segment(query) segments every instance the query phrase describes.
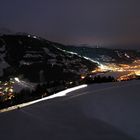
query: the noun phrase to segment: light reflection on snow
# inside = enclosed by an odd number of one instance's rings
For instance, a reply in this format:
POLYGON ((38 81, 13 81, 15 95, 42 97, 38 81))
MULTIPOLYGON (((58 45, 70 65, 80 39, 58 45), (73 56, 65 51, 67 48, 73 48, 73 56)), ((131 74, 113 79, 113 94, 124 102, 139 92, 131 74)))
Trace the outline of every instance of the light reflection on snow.
POLYGON ((20 81, 18 77, 13 78, 15 79, 15 81, 19 83, 20 81))
POLYGON ((46 100, 55 98, 60 97, 66 96, 67 94, 73 91, 75 91, 79 89, 81 89, 87 87, 86 83, 85 85, 82 85, 68 89, 65 90, 57 93, 53 95, 40 99, 26 103, 25 103, 18 105, 10 107, 9 108, 0 110, 0 112, 4 112, 16 109, 28 106, 36 103, 41 102, 46 100))

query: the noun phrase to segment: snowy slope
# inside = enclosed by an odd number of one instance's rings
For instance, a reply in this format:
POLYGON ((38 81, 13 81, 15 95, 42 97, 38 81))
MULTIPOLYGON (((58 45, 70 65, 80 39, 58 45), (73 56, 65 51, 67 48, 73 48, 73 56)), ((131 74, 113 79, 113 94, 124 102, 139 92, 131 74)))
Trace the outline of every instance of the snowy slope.
POLYGON ((91 85, 87 87, 74 92, 72 92, 61 98, 56 98, 38 103, 21 109, 8 112, 0 114, 0 138, 3 140, 11 139, 12 140, 25 140, 30 139, 36 140, 41 139, 56 140, 57 139, 64 140, 119 140, 140 139, 140 115, 139 111, 140 105, 140 96, 139 91, 140 81, 131 81, 127 82, 98 84, 91 85))

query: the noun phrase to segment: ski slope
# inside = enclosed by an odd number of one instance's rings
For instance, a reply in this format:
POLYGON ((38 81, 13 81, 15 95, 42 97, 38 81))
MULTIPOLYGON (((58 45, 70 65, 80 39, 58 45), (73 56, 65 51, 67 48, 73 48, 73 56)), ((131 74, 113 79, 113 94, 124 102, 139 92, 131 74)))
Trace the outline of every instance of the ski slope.
POLYGON ((2 113, 0 113, 0 138, 3 140, 40 140, 45 140, 43 139, 52 140, 130 140, 140 140, 140 91, 139 93, 140 85, 140 81, 130 81, 128 82, 120 82, 114 83, 96 84, 90 85, 84 88, 69 93, 64 96, 59 97, 47 100, 30 105, 23 108, 10 111, 2 113))

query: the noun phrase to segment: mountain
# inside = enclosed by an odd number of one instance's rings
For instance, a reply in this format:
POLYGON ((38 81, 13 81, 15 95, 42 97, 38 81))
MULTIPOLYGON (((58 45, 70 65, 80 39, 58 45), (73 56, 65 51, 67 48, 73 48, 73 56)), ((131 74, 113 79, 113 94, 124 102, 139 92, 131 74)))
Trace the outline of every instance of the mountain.
POLYGON ((41 82, 62 81, 80 80, 82 74, 88 73, 90 71, 96 68, 97 64, 87 60, 75 54, 65 50, 59 48, 65 48, 65 46, 60 44, 51 42, 41 38, 34 35, 26 34, 16 34, 10 35, 12 34, 8 35, 1 35, 0 38, 0 78, 4 80, 5 80, 12 77, 20 77, 23 79, 27 79, 28 81, 36 83, 41 82))
POLYGON ((77 53, 80 55, 91 58, 92 59, 99 62, 106 63, 114 63, 118 64, 119 63, 123 63, 127 64, 131 63, 135 60, 140 58, 140 51, 136 50, 129 50, 117 49, 101 48, 96 48, 81 46, 77 47, 79 46, 65 46, 67 47, 61 46, 63 50, 64 49, 77 53))

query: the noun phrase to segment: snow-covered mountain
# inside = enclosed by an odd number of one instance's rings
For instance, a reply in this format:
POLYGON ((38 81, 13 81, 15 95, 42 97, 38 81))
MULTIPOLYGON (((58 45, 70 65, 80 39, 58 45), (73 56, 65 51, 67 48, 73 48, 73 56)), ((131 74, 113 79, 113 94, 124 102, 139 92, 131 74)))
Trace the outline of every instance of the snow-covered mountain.
POLYGON ((64 46, 62 46, 64 50, 65 48, 66 50, 78 53, 80 55, 88 57, 96 61, 106 63, 123 63, 127 64, 133 62, 135 60, 140 58, 140 51, 136 50, 129 50, 117 49, 101 48, 94 48, 86 46, 87 47, 81 46, 66 46, 64 49, 64 46))
POLYGON ((96 64, 85 59, 73 53, 68 52, 61 48, 63 45, 51 42, 41 38, 34 35, 26 34, 17 34, 13 35, 4 35, 0 36, 0 76, 2 79, 14 77, 19 77, 19 76, 32 82, 48 81, 61 80, 70 80, 79 79, 82 74, 86 73, 91 70, 92 70, 97 66, 96 64))

